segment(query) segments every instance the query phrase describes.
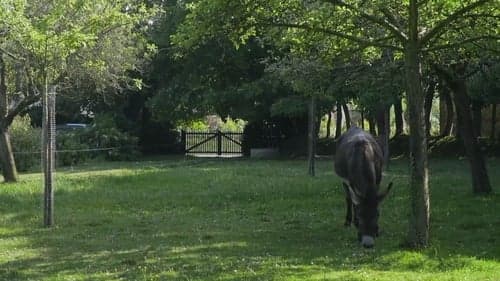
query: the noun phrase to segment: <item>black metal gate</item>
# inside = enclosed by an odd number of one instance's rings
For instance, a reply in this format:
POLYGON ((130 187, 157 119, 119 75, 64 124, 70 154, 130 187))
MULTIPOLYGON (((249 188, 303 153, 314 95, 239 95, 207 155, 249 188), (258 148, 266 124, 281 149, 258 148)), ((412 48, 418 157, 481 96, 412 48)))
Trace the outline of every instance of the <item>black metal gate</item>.
POLYGON ((185 153, 194 154, 215 154, 219 155, 228 154, 242 154, 242 144, 243 132, 222 132, 218 130, 213 132, 194 132, 182 131, 182 140, 184 144, 185 153))

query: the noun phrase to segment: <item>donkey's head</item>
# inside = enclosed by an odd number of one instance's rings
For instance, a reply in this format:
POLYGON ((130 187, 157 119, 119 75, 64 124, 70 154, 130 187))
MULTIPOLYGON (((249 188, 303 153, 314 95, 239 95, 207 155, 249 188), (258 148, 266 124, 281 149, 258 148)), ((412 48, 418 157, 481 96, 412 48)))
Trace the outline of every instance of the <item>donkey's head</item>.
POLYGON ((379 205, 384 199, 392 187, 392 182, 390 182, 386 190, 380 193, 369 194, 371 193, 362 195, 357 192, 355 188, 349 188, 351 194, 351 198, 354 205, 355 213, 355 221, 357 222, 358 238, 363 246, 369 248, 374 247, 374 238, 378 236, 379 232, 378 220, 379 216, 379 205))

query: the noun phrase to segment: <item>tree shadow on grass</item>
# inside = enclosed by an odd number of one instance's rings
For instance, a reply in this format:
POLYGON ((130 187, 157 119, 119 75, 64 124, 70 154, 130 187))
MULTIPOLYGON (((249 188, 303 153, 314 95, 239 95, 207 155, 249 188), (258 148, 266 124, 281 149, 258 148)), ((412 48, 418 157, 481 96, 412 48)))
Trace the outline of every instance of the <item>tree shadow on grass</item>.
MULTIPOLYGON (((267 171, 257 169, 245 175, 246 166, 217 164, 223 169, 209 169, 204 165, 189 168, 147 170, 133 175, 98 175, 86 178, 86 182, 74 177, 67 178, 56 193, 56 228, 46 229, 40 226, 41 219, 39 206, 32 206, 34 194, 20 198, 12 194, 0 193, 0 202, 10 202, 18 207, 3 211, 0 229, 10 229, 0 233, 0 241, 9 241, 4 248, 8 253, 0 258, 0 279, 7 280, 204 280, 269 280, 322 278, 330 280, 364 280, 351 273, 360 271, 434 273, 440 274, 472 267, 481 267, 480 259, 499 263, 500 253, 493 247, 499 244, 489 234, 500 238, 498 224, 494 225, 495 214, 500 212, 500 197, 473 198, 462 192, 455 192, 455 196, 449 196, 450 190, 456 190, 455 182, 439 179, 433 184, 441 186, 441 190, 436 190, 433 209, 433 241, 430 248, 419 252, 405 251, 398 246, 405 234, 408 201, 404 188, 395 189, 383 207, 381 219, 383 234, 377 241, 376 249, 364 250, 355 241, 355 230, 343 228, 344 203, 340 183, 331 173, 312 179, 289 173, 289 169, 276 169, 266 178, 255 179, 255 174, 265 175, 267 171), (478 213, 492 214, 485 217, 477 217, 478 213), (472 202, 473 207, 468 206, 464 201, 472 202)), ((396 179, 395 186, 405 186, 404 179, 396 179)))

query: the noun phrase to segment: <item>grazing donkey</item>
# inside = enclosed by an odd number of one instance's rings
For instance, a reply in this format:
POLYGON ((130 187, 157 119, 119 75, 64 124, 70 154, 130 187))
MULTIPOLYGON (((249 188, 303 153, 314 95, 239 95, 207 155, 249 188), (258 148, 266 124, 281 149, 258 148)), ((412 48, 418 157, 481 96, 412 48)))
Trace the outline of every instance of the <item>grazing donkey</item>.
POLYGON ((343 184, 346 196, 347 210, 345 225, 349 227, 353 219, 353 208, 354 210, 354 223, 358 230, 358 238, 363 246, 369 248, 374 246, 374 237, 378 236, 378 218, 379 216, 378 205, 388 193, 392 186, 392 181, 388 186, 385 192, 380 193, 379 190, 382 174, 383 160, 383 154, 380 146, 372 135, 357 127, 351 127, 348 131, 341 136, 338 140, 335 158, 335 172, 344 180, 343 184))

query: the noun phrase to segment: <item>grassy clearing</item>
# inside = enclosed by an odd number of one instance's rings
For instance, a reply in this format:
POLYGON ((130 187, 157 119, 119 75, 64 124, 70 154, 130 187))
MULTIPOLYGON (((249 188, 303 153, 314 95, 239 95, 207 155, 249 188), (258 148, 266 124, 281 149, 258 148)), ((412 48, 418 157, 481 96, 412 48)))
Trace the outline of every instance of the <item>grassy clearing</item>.
POLYGON ((302 161, 198 160, 171 159, 132 163, 105 163, 78 167, 58 172, 56 198, 56 227, 49 229, 41 228, 41 174, 24 174, 20 183, 0 185, 0 280, 392 280, 500 280, 500 197, 498 193, 500 160, 491 161, 489 167, 497 194, 486 197, 472 196, 466 161, 431 160, 432 215, 432 246, 422 251, 408 251, 399 246, 405 236, 408 210, 407 185, 407 163, 403 160, 395 160, 385 178, 394 178, 395 188, 382 207, 381 223, 382 235, 377 241, 375 249, 364 250, 355 242, 355 230, 343 228, 344 202, 340 182, 333 173, 331 161, 319 161, 317 178, 305 177, 306 163, 302 161))

